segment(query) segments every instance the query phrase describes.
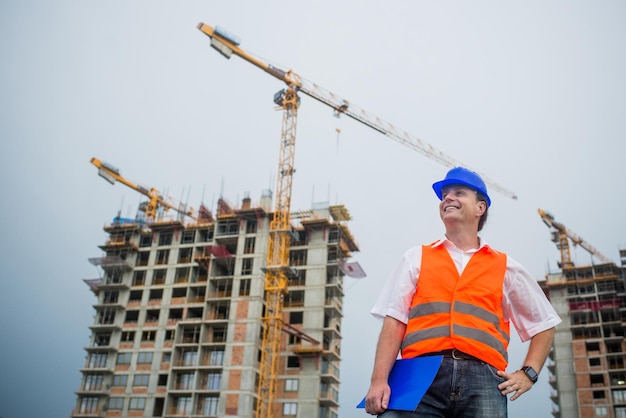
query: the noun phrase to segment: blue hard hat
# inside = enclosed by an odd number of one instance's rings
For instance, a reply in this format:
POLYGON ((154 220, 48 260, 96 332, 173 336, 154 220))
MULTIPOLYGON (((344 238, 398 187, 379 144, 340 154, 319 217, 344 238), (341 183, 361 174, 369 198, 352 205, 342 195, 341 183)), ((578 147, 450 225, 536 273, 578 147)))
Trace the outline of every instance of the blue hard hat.
POLYGON ((463 167, 455 167, 448 171, 444 179, 432 185, 433 189, 440 200, 442 200, 442 189, 447 186, 454 185, 461 185, 466 186, 481 193, 485 197, 488 207, 491 205, 491 201, 487 192, 487 189, 485 184, 481 177, 475 172, 463 167))

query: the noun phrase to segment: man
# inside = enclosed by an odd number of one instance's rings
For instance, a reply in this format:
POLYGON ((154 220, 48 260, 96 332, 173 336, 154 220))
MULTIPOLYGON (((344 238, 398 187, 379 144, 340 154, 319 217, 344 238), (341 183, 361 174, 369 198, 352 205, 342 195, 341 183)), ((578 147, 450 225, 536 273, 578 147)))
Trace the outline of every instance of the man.
POLYGON ((444 180, 434 183, 433 188, 440 201, 439 212, 445 227, 445 237, 435 243, 409 249, 396 267, 372 310, 372 315, 384 319, 376 351, 375 362, 365 406, 368 413, 386 418, 409 417, 468 417, 501 418, 507 416, 507 394, 514 400, 530 390, 550 351, 554 335, 554 327, 561 321, 533 277, 515 260, 489 247, 478 235, 484 224, 491 202, 484 182, 477 173, 458 166, 449 171, 444 180), (389 373, 399 353, 405 358, 434 355, 444 355, 436 377, 414 412, 388 410, 391 389, 388 384, 389 373), (508 362, 509 322, 513 323, 522 341, 530 340, 529 349, 522 367, 516 371, 505 372, 508 362))

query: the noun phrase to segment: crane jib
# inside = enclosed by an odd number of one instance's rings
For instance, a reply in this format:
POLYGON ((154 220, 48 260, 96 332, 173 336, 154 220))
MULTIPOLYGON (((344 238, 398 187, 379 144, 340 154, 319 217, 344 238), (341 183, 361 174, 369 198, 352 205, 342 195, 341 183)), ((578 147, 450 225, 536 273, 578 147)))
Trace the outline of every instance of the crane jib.
POLYGON ((286 81, 286 72, 283 70, 273 66, 269 63, 267 67, 267 72, 279 79, 286 81))
POLYGON ((388 135, 388 131, 385 130, 381 127, 371 123, 355 114, 355 113, 350 111, 348 105, 344 104, 340 105, 337 105, 333 102, 303 87, 299 90, 306 94, 310 97, 318 101, 327 105, 332 108, 336 111, 338 115, 344 114, 361 123, 383 134, 384 135, 388 135))
POLYGON ((384 130, 378 126, 371 124, 364 120, 354 115, 350 112, 345 112, 345 114, 352 118, 377 131, 383 134, 384 135, 388 135, 388 132, 384 130))

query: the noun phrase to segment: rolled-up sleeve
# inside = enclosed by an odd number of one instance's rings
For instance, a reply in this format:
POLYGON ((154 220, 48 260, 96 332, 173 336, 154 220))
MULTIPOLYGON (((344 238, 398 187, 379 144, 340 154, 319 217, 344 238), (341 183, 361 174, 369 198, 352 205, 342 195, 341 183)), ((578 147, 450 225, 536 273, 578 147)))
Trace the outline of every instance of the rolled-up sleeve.
POLYGON ((504 285, 504 295, 503 306, 505 319, 512 322, 523 343, 541 332, 554 327, 559 324, 561 320, 535 279, 522 265, 512 258, 507 257, 507 268, 504 285))
POLYGON ((409 249, 404 254, 393 270, 391 275, 385 284, 375 304, 370 313, 375 317, 383 320, 385 316, 390 316, 404 323, 408 323, 408 312, 416 289, 417 279, 421 262, 421 246, 417 246, 409 249))

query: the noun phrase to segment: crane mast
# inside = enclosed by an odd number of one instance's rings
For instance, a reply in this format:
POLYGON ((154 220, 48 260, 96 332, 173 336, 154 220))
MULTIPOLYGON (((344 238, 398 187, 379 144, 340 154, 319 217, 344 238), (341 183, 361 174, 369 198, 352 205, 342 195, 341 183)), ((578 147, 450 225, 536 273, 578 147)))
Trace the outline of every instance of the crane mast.
MULTIPOLYGON (((284 77, 287 87, 276 94, 274 101, 283 111, 276 198, 273 218, 270 224, 270 234, 265 273, 265 310, 263 318, 259 382, 257 394, 256 417, 269 418, 275 416, 276 377, 278 373, 281 334, 284 323, 283 319, 284 297, 287 292, 290 268, 289 263, 289 252, 291 235, 290 212, 295 156, 295 147, 298 107, 299 109, 298 84, 294 81, 284 77)), ((239 41, 232 35, 218 29, 217 31, 206 25, 200 23, 197 27, 211 38, 211 45, 228 59, 233 52, 275 76, 273 67, 265 64, 238 48, 239 41)))
MULTIPOLYGON (((275 415, 274 406, 280 347, 281 330, 284 330, 283 315, 283 299, 288 289, 290 232, 290 211, 295 148, 297 113, 299 105, 298 93, 301 92, 334 109, 336 115, 346 114, 353 119, 430 158, 448 167, 464 165, 419 139, 403 131, 326 90, 307 81, 291 70, 286 71, 256 58, 239 47, 240 40, 221 28, 199 23, 196 27, 211 39, 211 46, 229 60, 233 53, 287 84, 287 88, 279 92, 274 101, 282 108, 283 112, 278 181, 274 215, 270 225, 270 235, 265 276, 265 312, 263 318, 260 371, 256 413, 257 418, 271 418, 275 415)), ((493 189, 513 199, 517 199, 515 194, 481 174, 486 183, 493 189)))
POLYGON ((148 188, 134 183, 121 176, 119 170, 109 164, 94 157, 90 162, 98 168, 98 174, 113 185, 117 181, 149 198, 145 210, 146 218, 151 222, 156 221, 158 208, 163 207, 166 211, 170 209, 197 221, 197 217, 193 208, 188 207, 181 203, 176 204, 170 197, 164 197, 156 188, 148 188))
POLYGON ((555 242, 560 252, 561 259, 559 267, 563 269, 573 268, 574 264, 571 258, 569 242, 571 240, 574 245, 579 245, 603 263, 613 263, 609 258, 605 256, 579 236, 567 228, 563 224, 556 221, 553 215, 541 209, 538 209, 538 213, 545 224, 552 229, 552 241, 555 242))
POLYGON ((257 401, 257 417, 274 417, 274 402, 276 391, 276 378, 278 371, 281 332, 283 328, 283 318, 284 296, 287 292, 289 271, 289 252, 291 235, 290 214, 292 183, 294 169, 295 149, 298 103, 298 97, 295 88, 290 87, 281 93, 275 100, 283 109, 282 129, 279 164, 279 174, 277 182, 277 193, 273 218, 270 224, 270 235, 266 266, 265 291, 265 312, 263 318, 260 371, 257 401))

